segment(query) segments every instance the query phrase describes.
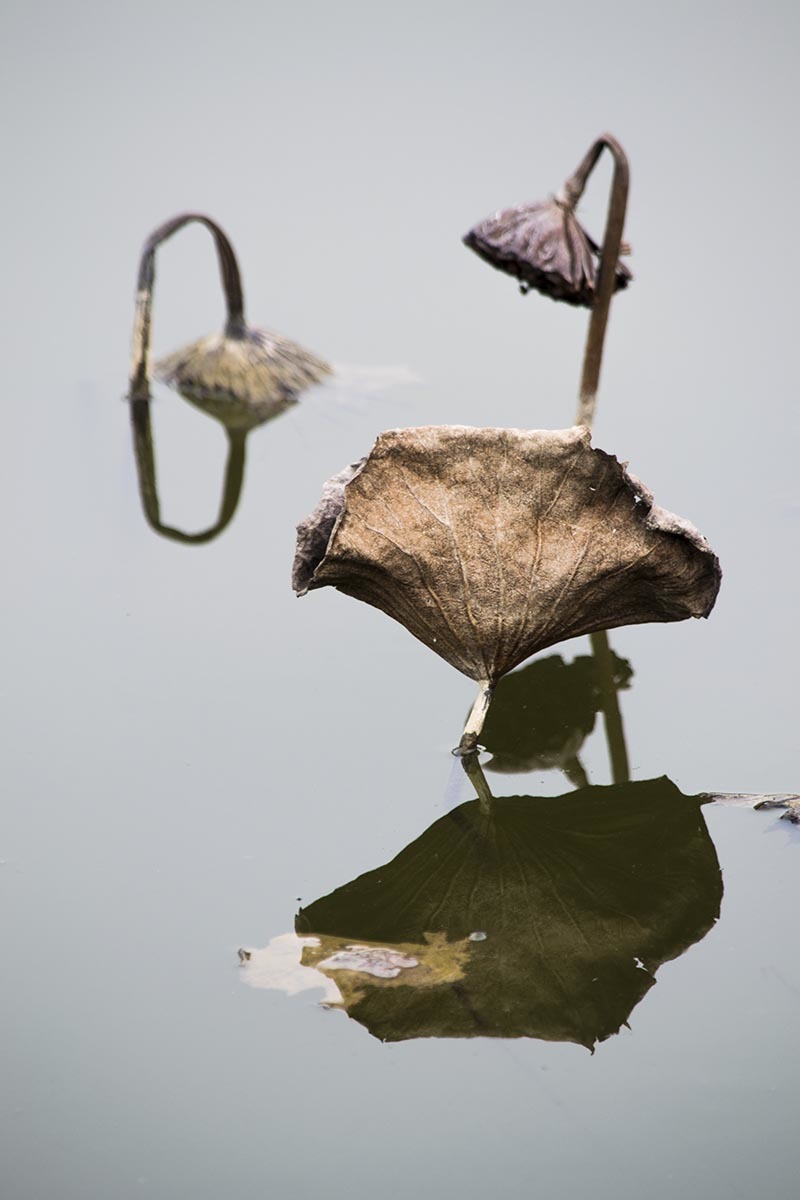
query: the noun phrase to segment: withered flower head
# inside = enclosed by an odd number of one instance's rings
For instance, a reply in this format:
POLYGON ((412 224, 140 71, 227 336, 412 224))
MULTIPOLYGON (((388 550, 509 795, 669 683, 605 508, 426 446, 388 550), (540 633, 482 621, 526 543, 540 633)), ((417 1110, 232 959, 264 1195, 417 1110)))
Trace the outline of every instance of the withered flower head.
POLYGON ((369 456, 327 483, 318 509, 299 525, 292 584, 298 595, 329 584, 384 611, 469 678, 492 683, 540 649, 579 635, 623 625, 707 616, 714 604, 721 577, 717 558, 695 527, 655 506, 650 492, 612 456, 591 446, 588 430, 544 431, 436 426, 389 431, 379 437, 369 456))
MULTIPOLYGON (((524 293, 532 288, 553 298, 578 306, 593 307, 598 280, 599 247, 581 226, 569 202, 555 197, 545 202, 520 204, 496 213, 477 224, 463 238, 464 243, 491 265, 517 278, 524 293)), ((624 289, 632 277, 625 265, 617 262, 614 290, 624 289)))
POLYGON ((245 326, 239 331, 226 331, 203 338, 157 362, 154 367, 155 377, 178 390, 185 398, 228 425, 249 428, 267 421, 295 403, 299 394, 329 374, 331 369, 326 363, 293 341, 266 329, 245 326))

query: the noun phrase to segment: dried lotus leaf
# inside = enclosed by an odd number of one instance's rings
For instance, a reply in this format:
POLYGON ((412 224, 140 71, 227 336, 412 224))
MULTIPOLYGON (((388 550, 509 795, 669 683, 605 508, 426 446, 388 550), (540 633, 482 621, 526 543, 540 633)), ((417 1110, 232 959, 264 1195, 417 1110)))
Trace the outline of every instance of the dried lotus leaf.
POLYGON ((588 430, 545 431, 435 426, 385 432, 366 460, 339 477, 332 509, 330 488, 324 506, 299 525, 293 582, 298 595, 328 584, 385 612, 468 677, 492 683, 539 650, 579 635, 623 625, 707 616, 716 598, 721 575, 717 558, 695 527, 655 506, 651 495, 613 456, 591 446, 588 430))

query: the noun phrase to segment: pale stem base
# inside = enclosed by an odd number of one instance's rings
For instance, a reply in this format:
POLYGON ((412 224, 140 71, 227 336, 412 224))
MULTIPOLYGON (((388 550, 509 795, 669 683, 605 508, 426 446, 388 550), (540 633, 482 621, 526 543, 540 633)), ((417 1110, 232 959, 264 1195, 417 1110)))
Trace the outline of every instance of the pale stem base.
POLYGON ((494 687, 488 680, 480 680, 479 685, 479 691, 466 722, 459 745, 453 753, 461 756, 473 753, 477 747, 479 735, 482 729, 493 693, 494 687))

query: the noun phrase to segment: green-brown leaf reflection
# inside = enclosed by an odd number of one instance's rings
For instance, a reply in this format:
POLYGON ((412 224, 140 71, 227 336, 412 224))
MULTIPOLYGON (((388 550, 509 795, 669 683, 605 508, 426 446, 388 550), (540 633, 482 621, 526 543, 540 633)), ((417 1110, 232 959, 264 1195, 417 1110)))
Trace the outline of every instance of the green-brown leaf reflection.
POLYGON ((589 1048, 617 1032, 655 981, 655 971, 703 937, 718 917, 723 889, 719 863, 700 810, 700 799, 686 796, 665 778, 605 787, 586 787, 559 797, 518 796, 468 801, 441 818, 392 860, 300 910, 295 921, 296 932, 320 942, 304 945, 302 962, 335 980, 348 1014, 381 1040, 395 1041, 421 1037, 526 1037, 578 1043, 589 1048), (399 953, 387 971, 373 969, 390 951, 399 953))
MULTIPOLYGON (((582 655, 567 663, 561 655, 552 655, 536 660, 503 677, 498 684, 481 733, 481 744, 493 756, 486 765, 489 770, 502 773, 519 773, 538 770, 560 769, 575 786, 584 786, 589 782, 579 758, 581 747, 595 726, 597 714, 603 709, 603 691, 600 666, 593 655, 582 655)), ((633 675, 630 663, 611 652, 611 682, 615 689, 628 688, 633 675)))

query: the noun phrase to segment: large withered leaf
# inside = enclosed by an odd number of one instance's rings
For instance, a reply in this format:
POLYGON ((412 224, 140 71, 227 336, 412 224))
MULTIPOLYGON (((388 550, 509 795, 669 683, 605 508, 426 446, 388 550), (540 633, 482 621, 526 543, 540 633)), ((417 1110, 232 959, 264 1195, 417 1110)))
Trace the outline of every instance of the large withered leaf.
POLYGON ((303 950, 303 963, 327 970, 340 988, 348 1013, 385 1041, 417 1037, 524 1036, 577 1042, 589 1047, 616 1032, 654 982, 655 970, 704 936, 718 916, 722 892, 719 864, 696 799, 682 795, 667 778, 609 787, 590 787, 556 798, 518 796, 494 800, 488 812, 473 800, 442 817, 387 864, 365 874, 300 910, 295 923, 297 933, 322 938, 320 949, 303 950), (336 950, 365 942, 376 952, 397 949, 413 964, 384 979, 359 967, 357 956, 349 969, 337 969, 336 950))
POLYGON ((381 434, 368 457, 328 482, 320 507, 300 525, 292 583, 298 595, 329 584, 384 611, 468 677, 493 682, 537 651, 574 636, 622 625, 708 616, 721 582, 719 564, 709 546, 692 525, 655 506, 651 494, 612 456, 591 446, 588 430, 544 431, 434 426, 391 431, 381 434))
MULTIPOLYGON (((492 266, 517 278, 525 290, 532 288, 553 298, 578 306, 592 307, 595 297, 599 266, 599 249, 580 224, 571 208, 555 199, 545 202, 521 204, 500 211, 478 223, 463 238, 464 243, 492 266)), ((624 289, 633 277, 623 263, 617 262, 614 290, 624 289)))

